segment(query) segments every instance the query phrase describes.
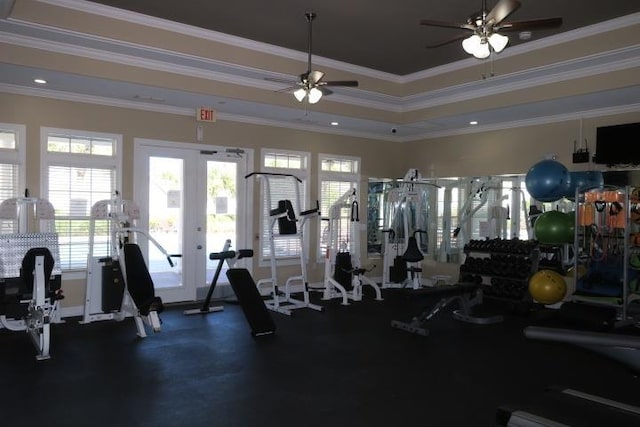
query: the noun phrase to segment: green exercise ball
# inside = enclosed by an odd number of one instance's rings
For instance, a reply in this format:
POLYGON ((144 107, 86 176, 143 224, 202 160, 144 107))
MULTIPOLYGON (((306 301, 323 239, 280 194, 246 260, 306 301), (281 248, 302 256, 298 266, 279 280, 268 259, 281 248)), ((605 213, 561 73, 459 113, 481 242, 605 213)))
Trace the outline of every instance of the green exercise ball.
POLYGON ((545 304, 554 304, 561 301, 565 297, 567 290, 567 285, 562 275, 552 270, 540 270, 532 275, 529 281, 529 292, 535 301, 545 304))
POLYGON ((536 219, 534 227, 535 238, 542 244, 556 245, 574 242, 575 224, 575 218, 574 214, 567 214, 557 211, 548 211, 543 213, 536 219))

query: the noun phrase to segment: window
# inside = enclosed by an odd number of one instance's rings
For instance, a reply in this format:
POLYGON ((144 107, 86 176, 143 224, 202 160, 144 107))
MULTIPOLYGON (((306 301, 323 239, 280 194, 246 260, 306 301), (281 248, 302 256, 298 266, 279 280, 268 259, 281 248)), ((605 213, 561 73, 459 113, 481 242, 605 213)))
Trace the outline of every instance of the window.
MULTIPOLYGON (((25 175, 25 127, 22 125, 16 125, 0 123, 0 202, 7 199, 17 197, 24 195, 25 175)), ((11 221, 1 221, 0 233, 12 233, 18 231, 15 226, 15 222, 11 221)))
MULTIPOLYGON (((331 206, 343 195, 348 191, 354 188, 358 191, 358 184, 360 180, 359 169, 360 160, 357 158, 319 154, 319 179, 320 211, 325 218, 329 213, 331 206)), ((318 226, 319 234, 318 240, 319 244, 317 257, 319 261, 324 260, 329 238, 328 221, 321 221, 318 226)), ((342 241, 347 240, 349 231, 349 227, 342 227, 338 232, 338 238, 342 241)), ((364 215, 365 211, 364 208, 360 214, 364 215)), ((366 217, 362 216, 364 222, 366 217)))
POLYGON ((526 190, 523 176, 499 176, 488 178, 475 178, 471 179, 457 178, 438 180, 438 184, 442 186, 438 191, 437 209, 438 215, 437 242, 439 249, 439 260, 457 262, 456 253, 461 253, 463 247, 469 240, 500 237, 509 239, 515 237, 525 240, 530 238, 528 227, 529 194, 526 190))
POLYGON ((80 131, 45 128, 41 129, 43 189, 42 193, 54 206, 56 213, 56 231, 59 236, 60 257, 63 270, 86 269, 89 237, 90 209, 97 201, 112 198, 119 188, 122 138, 118 135, 93 133, 80 131))
MULTIPOLYGON (((263 202, 261 222, 262 226, 260 251, 262 264, 266 263, 270 257, 269 235, 271 226, 270 210, 277 208, 279 200, 290 200, 297 217, 299 212, 309 208, 308 202, 309 162, 310 154, 303 152, 284 151, 268 149, 263 149, 261 153, 262 159, 262 173, 289 174, 298 178, 302 181, 296 185, 293 179, 274 176, 269 181, 270 197, 266 197, 265 186, 261 181, 261 198, 263 202), (272 206, 267 206, 269 198, 272 206)), ((293 238, 283 238, 274 240, 275 245, 276 257, 281 264, 294 264, 299 262, 300 246, 300 240, 293 238)))

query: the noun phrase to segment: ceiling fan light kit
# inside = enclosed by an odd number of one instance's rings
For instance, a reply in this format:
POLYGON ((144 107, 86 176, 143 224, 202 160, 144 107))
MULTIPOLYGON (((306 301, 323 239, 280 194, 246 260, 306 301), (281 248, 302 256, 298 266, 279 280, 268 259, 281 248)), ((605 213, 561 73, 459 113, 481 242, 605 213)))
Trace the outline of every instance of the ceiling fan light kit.
POLYGON ((323 96, 333 93, 328 87, 334 86, 351 87, 357 87, 359 83, 355 80, 337 81, 323 81, 324 72, 316 70, 312 70, 312 22, 316 17, 315 13, 309 12, 304 14, 308 24, 308 66, 307 71, 299 76, 297 81, 288 81, 279 79, 265 78, 266 80, 270 80, 282 83, 289 83, 294 86, 279 90, 278 92, 292 92, 296 100, 301 103, 306 100, 309 104, 315 104, 320 101, 323 96))
POLYGON ((428 46, 433 48, 438 47, 461 40, 464 51, 479 59, 485 59, 489 57, 492 51, 498 53, 504 50, 509 41, 508 37, 499 32, 517 31, 523 34, 523 30, 553 28, 562 25, 562 18, 552 18, 512 22, 503 22, 506 18, 520 8, 521 4, 518 0, 499 0, 491 11, 487 11, 486 0, 482 0, 482 11, 467 18, 465 23, 459 23, 430 20, 421 20, 419 24, 430 26, 461 29, 472 32, 471 36, 460 35, 444 42, 428 46))
POLYGON ((499 53, 505 48, 508 43, 509 39, 508 37, 497 33, 493 33, 488 37, 484 36, 482 37, 476 34, 473 35, 463 40, 462 43, 463 49, 468 53, 479 59, 484 59, 488 57, 492 50, 497 53, 499 53))

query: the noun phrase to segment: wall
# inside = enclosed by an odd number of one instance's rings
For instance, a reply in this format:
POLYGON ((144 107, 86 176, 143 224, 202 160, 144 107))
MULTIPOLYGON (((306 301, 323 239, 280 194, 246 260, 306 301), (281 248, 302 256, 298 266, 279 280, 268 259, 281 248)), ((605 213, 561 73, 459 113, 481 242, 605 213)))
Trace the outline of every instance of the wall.
MULTIPOLYGON (((572 163, 572 155, 574 148, 574 141, 578 140, 580 132, 580 119, 576 120, 495 131, 454 136, 406 143, 401 151, 405 154, 406 167, 416 167, 423 171, 423 175, 442 178, 447 177, 459 177, 507 174, 525 174, 532 165, 552 154, 570 170, 604 169, 602 165, 572 163)), ((640 111, 603 117, 582 119, 583 139, 587 139, 590 152, 593 156, 595 149, 596 127, 623 123, 640 122, 640 111)))
MULTIPOLYGON (((573 142, 579 136, 579 120, 565 122, 402 143, 403 144, 226 121, 204 124, 204 144, 256 149, 255 170, 259 169, 259 151, 261 147, 307 151, 312 153, 312 170, 317 170, 318 153, 358 156, 362 159, 362 189, 366 188, 368 177, 402 177, 408 168, 418 168, 425 177, 480 176, 514 173, 524 173, 537 161, 552 154, 572 171, 595 166, 591 164, 572 165, 573 142)), ((27 156, 27 186, 35 197, 40 195, 40 126, 122 134, 124 147, 123 164, 123 196, 131 199, 133 192, 133 138, 143 138, 195 143, 195 130, 197 123, 193 117, 18 95, 0 94, 0 122, 26 124, 27 156)), ((595 148, 595 128, 599 126, 640 121, 640 112, 583 120, 583 136, 588 140, 592 155, 595 148)), ((84 280, 64 281, 63 288, 66 295, 63 306, 69 307, 82 305, 84 301, 84 280)), ((316 261, 316 252, 312 249, 308 266, 310 282, 322 281, 323 269, 316 261)), ((456 274, 458 267, 429 262, 426 266, 424 274, 456 274)), ((269 276, 269 269, 259 267, 254 258, 253 271, 256 280, 269 276)), ((317 199, 317 174, 313 172, 310 187, 312 200, 317 199)), ((285 277, 300 273, 294 268, 283 268, 279 273, 285 277)), ((316 233, 310 233, 311 248, 315 248, 316 233)), ((258 216, 254 216, 253 230, 259 230, 258 216)), ((254 206, 260 206, 257 191, 254 195, 254 206)), ((381 275, 380 265, 371 275, 381 275)), ((366 247, 363 233, 361 247, 366 247)), ((360 205, 365 206, 364 196, 360 205)))
MULTIPOLYGON (((580 138, 580 119, 570 121, 450 137, 405 143, 402 148, 406 159, 412 159, 412 163, 405 166, 419 168, 425 176, 444 177, 466 177, 508 174, 524 174, 537 162, 553 155, 571 171, 586 170, 612 170, 602 165, 597 165, 592 163, 572 164, 574 142, 580 138)), ((586 139, 591 157, 595 153, 596 127, 626 123, 640 122, 640 112, 582 119, 582 137, 586 139)), ((425 261, 424 272, 425 277, 436 274, 450 275, 455 279, 458 274, 458 264, 444 264, 433 261, 425 261)))
MULTIPOLYGON (((40 127, 49 127, 121 134, 123 138, 123 198, 133 198, 133 138, 142 138, 181 142, 195 143, 197 121, 191 117, 36 97, 6 94, 0 96, 0 122, 26 125, 27 157, 27 184, 32 196, 40 196, 40 127)), ((220 121, 212 124, 204 123, 204 144, 255 149, 255 170, 259 169, 259 150, 263 147, 312 152, 311 165, 312 171, 317 171, 318 153, 356 156, 362 159, 362 189, 367 188, 367 178, 374 176, 403 176, 405 158, 397 154, 397 148, 390 142, 316 133, 227 121, 220 121)), ((65 280, 62 287, 66 296, 62 307, 80 306, 84 304, 84 280, 65 280)), ((309 266, 310 282, 322 281, 323 268, 316 263, 316 253, 313 249, 309 255, 310 262, 309 266)), ((253 271, 256 280, 269 277, 269 269, 258 267, 258 261, 254 258, 253 271)), ((318 198, 317 173, 313 173, 310 185, 311 201, 318 198)), ((280 272, 285 277, 299 273, 299 269, 285 268, 280 272)), ((316 232, 310 232, 311 248, 315 248, 316 232)), ((259 230, 258 215, 254 215, 253 230, 259 230)), ((258 191, 254 196, 254 206, 260 206, 258 191)), ((367 197, 363 197, 360 205, 365 206, 367 197)))

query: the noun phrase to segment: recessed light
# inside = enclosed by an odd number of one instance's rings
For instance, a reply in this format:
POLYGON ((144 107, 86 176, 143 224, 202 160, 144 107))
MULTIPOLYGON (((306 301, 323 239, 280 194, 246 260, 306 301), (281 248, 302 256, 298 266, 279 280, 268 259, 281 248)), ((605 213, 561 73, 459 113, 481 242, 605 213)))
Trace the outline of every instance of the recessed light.
POLYGON ((525 40, 530 40, 532 36, 532 32, 530 31, 523 31, 519 33, 519 39, 524 41, 525 40))
POLYGON ((334 121, 330 123, 332 126, 338 126, 339 124, 339 122, 335 121, 334 121))
POLYGON ((472 120, 474 121, 470 121, 469 124, 472 125, 477 125, 478 123, 478 121, 472 120))
POLYGON ((32 81, 35 83, 40 84, 45 84, 48 82, 45 80, 40 78, 36 78, 32 81))

